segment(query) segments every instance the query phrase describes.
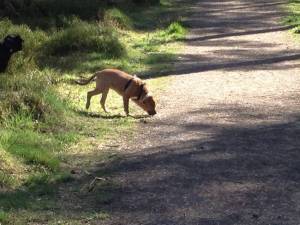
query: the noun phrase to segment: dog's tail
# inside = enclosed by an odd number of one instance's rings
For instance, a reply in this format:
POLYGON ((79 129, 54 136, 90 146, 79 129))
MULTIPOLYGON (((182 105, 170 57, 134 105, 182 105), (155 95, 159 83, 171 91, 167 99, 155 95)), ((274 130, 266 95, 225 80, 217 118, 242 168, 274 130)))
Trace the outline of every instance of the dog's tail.
POLYGON ((92 81, 93 79, 94 81, 94 78, 99 74, 97 73, 96 73, 89 78, 85 80, 86 79, 81 79, 80 81, 76 80, 75 81, 76 84, 82 85, 86 85, 92 81))

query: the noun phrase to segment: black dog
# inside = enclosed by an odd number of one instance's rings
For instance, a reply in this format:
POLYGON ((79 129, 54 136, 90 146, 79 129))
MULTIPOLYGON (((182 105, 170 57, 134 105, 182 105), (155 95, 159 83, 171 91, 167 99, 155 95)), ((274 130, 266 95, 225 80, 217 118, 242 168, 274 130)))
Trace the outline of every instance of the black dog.
POLYGON ((14 53, 22 50, 23 40, 20 36, 21 35, 9 35, 5 37, 4 41, 0 43, 0 73, 5 72, 6 69, 10 58, 14 53))

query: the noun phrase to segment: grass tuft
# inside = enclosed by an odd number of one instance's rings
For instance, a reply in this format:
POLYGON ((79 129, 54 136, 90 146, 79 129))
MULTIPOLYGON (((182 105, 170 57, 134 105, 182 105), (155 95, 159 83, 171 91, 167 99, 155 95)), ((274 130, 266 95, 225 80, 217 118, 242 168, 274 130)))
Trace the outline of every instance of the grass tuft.
POLYGON ((297 26, 293 28, 292 31, 292 32, 296 34, 300 34, 300 26, 297 26))
POLYGON ((45 52, 46 52, 52 55, 64 55, 68 54, 72 52, 80 51, 87 52, 96 52, 100 54, 106 55, 108 57, 116 58, 120 57, 125 54, 125 48, 119 41, 116 35, 113 30, 100 24, 95 23, 91 23, 85 22, 77 18, 74 18, 68 23, 66 28, 55 32, 51 39, 46 43, 46 47, 45 52))
POLYGON ((131 29, 133 26, 133 24, 130 18, 118 8, 111 8, 113 9, 108 9, 105 13, 104 17, 104 21, 109 25, 117 27, 123 29, 131 29))
POLYGON ((171 23, 163 34, 163 36, 167 36, 169 39, 173 40, 177 40, 181 39, 186 35, 187 31, 182 25, 182 24, 178 22, 175 22, 171 23))
POLYGON ((0 224, 3 223, 3 224, 8 223, 9 219, 9 218, 8 214, 0 209, 0 224))
POLYGON ((290 0, 288 5, 287 6, 287 11, 290 13, 285 17, 283 22, 286 24, 296 26, 292 31, 293 32, 297 34, 299 33, 300 20, 300 7, 299 0, 290 0))

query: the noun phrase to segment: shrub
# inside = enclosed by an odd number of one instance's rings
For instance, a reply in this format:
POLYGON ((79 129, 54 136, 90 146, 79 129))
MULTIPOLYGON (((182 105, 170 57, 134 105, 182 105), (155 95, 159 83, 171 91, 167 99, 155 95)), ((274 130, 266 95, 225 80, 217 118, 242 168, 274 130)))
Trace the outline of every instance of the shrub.
POLYGON ((46 44, 46 48, 44 52, 47 54, 56 55, 63 55, 68 54, 72 52, 78 51, 89 52, 97 52, 102 53, 109 57, 116 58, 122 56, 125 52, 125 47, 121 44, 113 30, 96 23, 90 23, 82 21, 74 17, 65 28, 60 30, 55 33, 52 37, 46 44))
POLYGON ((120 28, 127 28, 127 29, 132 27, 132 22, 130 18, 121 11, 120 10, 116 8, 112 8, 105 11, 104 20, 107 23, 112 23, 113 26, 116 26, 120 28))

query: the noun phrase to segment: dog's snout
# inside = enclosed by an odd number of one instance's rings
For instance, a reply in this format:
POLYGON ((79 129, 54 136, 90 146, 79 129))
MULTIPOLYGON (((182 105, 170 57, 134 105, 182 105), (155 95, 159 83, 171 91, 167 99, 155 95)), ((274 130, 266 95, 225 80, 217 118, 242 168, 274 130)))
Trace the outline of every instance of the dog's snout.
POLYGON ((155 111, 151 111, 147 113, 150 115, 153 116, 158 113, 155 111))

